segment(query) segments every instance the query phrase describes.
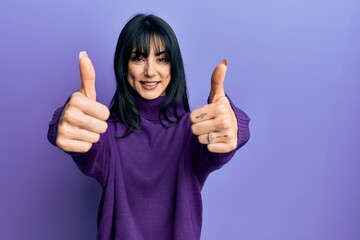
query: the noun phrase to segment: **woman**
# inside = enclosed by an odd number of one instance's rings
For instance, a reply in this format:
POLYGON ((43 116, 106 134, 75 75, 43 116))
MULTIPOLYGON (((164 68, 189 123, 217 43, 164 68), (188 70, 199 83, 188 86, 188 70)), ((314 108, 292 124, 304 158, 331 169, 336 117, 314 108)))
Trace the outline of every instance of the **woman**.
POLYGON ((209 103, 203 107, 190 112, 187 95, 185 75, 179 45, 173 30, 165 21, 153 15, 139 15, 132 18, 124 27, 119 37, 115 53, 114 65, 117 87, 109 110, 103 105, 96 102, 95 73, 90 60, 83 51, 80 56, 81 89, 73 94, 65 105, 55 112, 49 127, 48 138, 53 144, 70 154, 82 172, 87 175, 96 178, 103 188, 103 192, 98 214, 98 239, 200 239, 202 215, 201 189, 209 173, 221 167, 230 160, 236 151, 248 141, 249 135, 248 127, 249 117, 231 103, 225 95, 223 88, 227 62, 223 61, 216 68, 212 76, 209 103))

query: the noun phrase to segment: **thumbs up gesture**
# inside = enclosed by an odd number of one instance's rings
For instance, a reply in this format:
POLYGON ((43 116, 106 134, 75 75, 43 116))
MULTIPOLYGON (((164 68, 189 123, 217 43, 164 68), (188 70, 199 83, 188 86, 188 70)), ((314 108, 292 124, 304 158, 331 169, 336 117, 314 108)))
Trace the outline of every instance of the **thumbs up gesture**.
POLYGON ((56 141, 56 145, 64 151, 73 152, 86 152, 91 148, 92 144, 98 142, 100 137, 100 134, 105 132, 108 128, 106 121, 109 117, 110 113, 106 106, 96 102, 95 79, 95 71, 90 59, 87 56, 86 52, 81 52, 79 58, 79 65, 82 84, 80 90, 72 94, 69 101, 63 111, 59 121, 56 141))
POLYGON ((232 151, 237 147, 237 132, 238 130, 237 119, 228 99, 225 94, 223 85, 226 73, 228 63, 227 60, 222 60, 220 64, 218 64, 213 73, 211 79, 211 90, 209 96, 209 104, 206 105, 191 112, 190 119, 192 122, 192 130, 193 134, 197 135, 198 139, 201 144, 207 144, 207 147, 210 152, 225 153, 232 151))

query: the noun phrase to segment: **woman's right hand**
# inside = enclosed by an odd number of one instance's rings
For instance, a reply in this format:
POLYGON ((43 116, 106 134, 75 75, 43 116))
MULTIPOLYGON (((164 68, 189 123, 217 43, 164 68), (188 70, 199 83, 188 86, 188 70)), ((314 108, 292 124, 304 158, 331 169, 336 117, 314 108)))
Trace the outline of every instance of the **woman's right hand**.
POLYGON ((96 101, 95 80, 95 70, 90 60, 85 52, 80 52, 79 61, 82 85, 79 91, 72 94, 69 101, 65 107, 59 120, 56 142, 56 145, 61 149, 68 152, 85 152, 89 151, 93 143, 99 142, 100 134, 105 132, 108 126, 106 121, 109 117, 110 113, 106 106, 96 101))

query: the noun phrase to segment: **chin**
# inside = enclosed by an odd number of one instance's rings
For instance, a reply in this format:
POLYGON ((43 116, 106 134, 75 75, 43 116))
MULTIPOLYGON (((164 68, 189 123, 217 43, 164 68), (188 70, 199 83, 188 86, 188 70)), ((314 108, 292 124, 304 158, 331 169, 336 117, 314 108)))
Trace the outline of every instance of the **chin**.
POLYGON ((139 93, 140 96, 144 99, 149 100, 153 100, 161 96, 161 94, 147 94, 139 93))

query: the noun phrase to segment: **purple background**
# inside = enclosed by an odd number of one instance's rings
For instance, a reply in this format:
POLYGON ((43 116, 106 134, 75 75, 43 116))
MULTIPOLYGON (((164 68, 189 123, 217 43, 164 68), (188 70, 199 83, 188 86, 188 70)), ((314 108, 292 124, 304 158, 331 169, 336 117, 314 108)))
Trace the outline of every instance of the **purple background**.
POLYGON ((96 231, 96 217, 101 188, 95 181, 82 175, 70 158, 46 141, 47 126, 53 113, 80 84, 77 59, 79 51, 86 50, 92 59, 97 72, 98 100, 108 105, 114 89, 112 66, 113 54, 118 35, 123 25, 135 12, 155 13, 169 22, 177 34, 182 50, 187 74, 192 110, 205 103, 210 86, 209 77, 216 64, 224 57, 230 61, 225 87, 228 94, 251 118, 251 140, 223 169, 211 175, 203 191, 204 207, 204 219, 202 239, 293 240, 333 240, 337 239, 360 240, 360 0, 309 0, 179 1, 149 1, 41 0, 25 1, 1 0, 0 5, 0 62, 1 76, 0 89, 1 131, 0 144, 0 239, 94 239, 96 231))

